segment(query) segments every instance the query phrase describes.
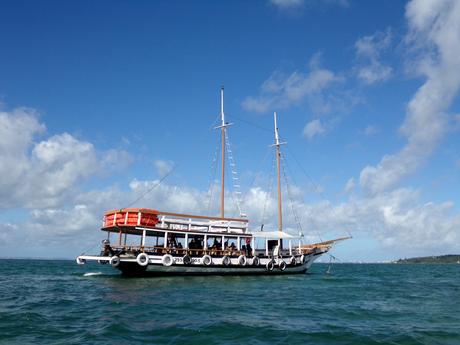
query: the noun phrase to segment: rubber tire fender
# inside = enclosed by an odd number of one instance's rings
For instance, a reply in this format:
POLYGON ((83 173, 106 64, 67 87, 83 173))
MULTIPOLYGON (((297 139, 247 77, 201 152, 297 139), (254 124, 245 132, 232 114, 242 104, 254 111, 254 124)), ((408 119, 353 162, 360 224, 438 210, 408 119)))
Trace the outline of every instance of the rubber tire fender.
POLYGON ((270 260, 270 262, 269 260, 265 266, 267 271, 271 271, 269 272, 273 271, 275 265, 273 260, 270 260))
POLYGON ((189 265, 192 263, 191 257, 190 256, 186 254, 186 255, 183 256, 183 264, 188 266, 189 265))
POLYGON ((169 254, 165 254, 164 256, 163 254, 162 260, 162 264, 167 267, 171 266, 174 262, 174 258, 169 254))
POLYGON ((280 270, 283 271, 286 269, 286 265, 287 266, 285 261, 283 260, 284 261, 280 261, 278 265, 280 270))
POLYGON ((112 267, 118 267, 120 263, 120 258, 117 256, 113 256, 111 257, 109 262, 112 267))
POLYGON ((241 266, 245 266, 247 264, 247 260, 246 256, 242 255, 241 254, 238 258, 238 264, 241 266))
POLYGON ((254 266, 258 266, 260 263, 260 261, 258 257, 256 256, 255 255, 252 259, 252 265, 254 266))
POLYGON ((228 256, 224 256, 222 259, 222 264, 225 266, 229 266, 231 265, 231 261, 229 257, 228 256))
POLYGON ((203 265, 208 266, 210 266, 212 263, 212 259, 210 255, 205 255, 202 257, 202 261, 203 265))
POLYGON ((145 253, 139 253, 136 258, 136 262, 141 266, 147 266, 149 262, 149 256, 145 253))

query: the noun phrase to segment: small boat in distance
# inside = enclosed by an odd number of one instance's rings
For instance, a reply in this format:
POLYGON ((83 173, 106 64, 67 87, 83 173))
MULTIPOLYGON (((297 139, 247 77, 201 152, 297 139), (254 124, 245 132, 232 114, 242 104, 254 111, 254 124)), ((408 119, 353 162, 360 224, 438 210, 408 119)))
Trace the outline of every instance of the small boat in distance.
POLYGON ((153 275, 219 275, 298 274, 305 273, 316 259, 328 252, 335 243, 351 237, 345 237, 319 243, 303 244, 301 236, 295 236, 283 231, 281 183, 280 177, 281 145, 278 130, 276 113, 274 113, 274 129, 275 141, 272 146, 276 148, 278 209, 278 229, 271 231, 250 231, 248 219, 243 215, 238 218, 227 218, 224 212, 226 133, 229 124, 225 122, 224 105, 224 91, 222 87, 221 92, 221 124, 217 128, 221 133, 221 176, 220 217, 167 212, 146 208, 125 208, 106 212, 103 219, 102 231, 107 232, 107 239, 103 241, 102 250, 99 255, 81 255, 76 258, 77 264, 83 264, 89 261, 96 261, 102 264, 109 264, 126 275, 136 276, 153 275), (115 235, 115 245, 110 242, 111 234, 115 235))

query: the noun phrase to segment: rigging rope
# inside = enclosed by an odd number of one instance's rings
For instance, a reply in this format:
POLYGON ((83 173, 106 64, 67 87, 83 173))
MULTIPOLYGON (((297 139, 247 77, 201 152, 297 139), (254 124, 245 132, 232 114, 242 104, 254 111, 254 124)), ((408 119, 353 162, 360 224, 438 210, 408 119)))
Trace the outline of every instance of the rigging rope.
POLYGON ((227 131, 225 131, 225 147, 227 154, 229 164, 233 183, 233 190, 234 188, 233 198, 236 203, 237 209, 241 217, 243 214, 241 207, 241 188, 238 174, 234 157, 231 149, 231 145, 229 139, 227 131))
POLYGON ((167 173, 155 184, 145 192, 142 194, 136 199, 125 207, 123 208, 128 208, 133 205, 139 201, 156 188, 174 171, 177 167, 177 164, 175 164, 168 173, 167 173))
POLYGON ((290 186, 287 175, 286 171, 287 169, 287 164, 283 154, 281 156, 282 168, 286 186, 286 188, 291 209, 295 221, 299 229, 299 235, 301 236, 303 235, 303 231, 301 223, 297 213, 295 209, 290 186))
MULTIPOLYGON (((295 219, 303 236, 303 229, 302 227, 300 218, 299 218, 297 213, 294 208, 292 200, 290 194, 290 186, 288 182, 286 171, 286 170, 290 170, 288 162, 284 155, 282 155, 283 169, 283 171, 286 183, 288 194, 288 196, 290 199, 292 211, 295 219)), ((323 241, 318 229, 315 228, 315 230, 316 234, 321 242, 323 241)), ((295 180, 294 179, 294 183, 297 184, 295 180)))

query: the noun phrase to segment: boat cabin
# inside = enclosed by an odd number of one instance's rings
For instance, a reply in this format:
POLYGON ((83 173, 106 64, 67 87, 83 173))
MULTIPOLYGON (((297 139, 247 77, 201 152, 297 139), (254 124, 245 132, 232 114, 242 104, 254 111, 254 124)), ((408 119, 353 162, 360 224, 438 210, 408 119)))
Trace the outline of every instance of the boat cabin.
MULTIPOLYGON (((294 252, 292 240, 294 237, 285 232, 276 231, 270 232, 249 232, 247 219, 241 218, 221 218, 163 212, 157 210, 142 208, 129 208, 127 209, 113 210, 105 213, 101 230, 107 232, 110 248, 104 248, 119 254, 144 252, 151 255, 161 255, 168 254, 181 256, 186 254, 193 257, 207 255, 214 257, 228 256, 235 257, 242 255, 249 257, 268 257, 276 255, 292 256, 294 252), (282 249, 282 239, 287 239, 288 248, 282 249), (111 234, 115 235, 115 240, 110 241, 111 234)), ((296 254, 300 251, 297 246, 296 254)))

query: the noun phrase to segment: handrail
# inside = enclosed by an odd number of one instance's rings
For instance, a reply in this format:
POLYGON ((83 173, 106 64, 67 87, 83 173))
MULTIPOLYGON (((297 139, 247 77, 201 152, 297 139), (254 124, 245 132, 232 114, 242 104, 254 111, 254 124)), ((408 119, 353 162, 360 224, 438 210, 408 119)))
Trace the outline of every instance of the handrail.
POLYGON ((206 249, 175 248, 159 246, 148 246, 126 245, 112 245, 111 248, 115 250, 140 251, 144 252, 153 251, 159 252, 162 254, 180 254, 199 255, 203 255, 207 254, 212 256, 213 255, 219 255, 223 256, 225 255, 234 256, 247 254, 243 250, 239 250, 223 249, 225 250, 218 249, 214 249, 210 248, 206 249))

